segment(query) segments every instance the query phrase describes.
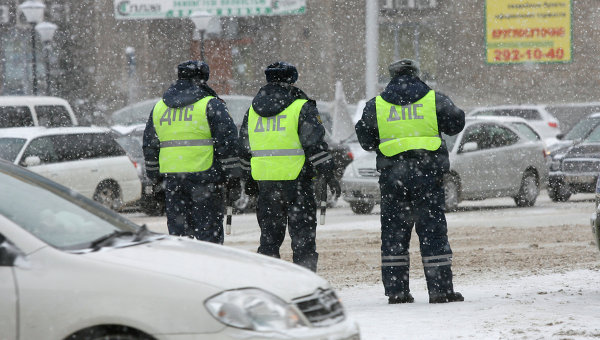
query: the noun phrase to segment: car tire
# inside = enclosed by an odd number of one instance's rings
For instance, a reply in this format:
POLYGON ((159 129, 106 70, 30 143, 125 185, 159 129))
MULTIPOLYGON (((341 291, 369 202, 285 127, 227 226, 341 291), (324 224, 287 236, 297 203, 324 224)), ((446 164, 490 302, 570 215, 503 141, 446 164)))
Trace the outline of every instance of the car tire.
POLYGON ((572 194, 567 186, 561 182, 558 182, 548 186, 548 195, 553 202, 564 202, 568 201, 572 194))
POLYGON ((120 190, 119 185, 112 181, 102 181, 97 187, 93 196, 94 201, 99 203, 110 209, 114 210, 118 210, 122 205, 122 201, 120 197, 120 190))
POLYGON ((454 177, 447 177, 444 182, 445 204, 445 211, 453 211, 457 210, 459 202, 460 202, 459 197, 459 187, 458 180, 454 177))
POLYGON ((523 176, 520 187, 519 192, 514 198, 515 203, 519 207, 532 207, 535 203, 540 191, 539 186, 539 182, 537 177, 534 173, 530 171, 526 171, 523 176))
POLYGON ((356 214, 362 215, 365 214, 370 214, 374 208, 375 204, 375 202, 371 200, 371 201, 350 202, 351 210, 356 214))

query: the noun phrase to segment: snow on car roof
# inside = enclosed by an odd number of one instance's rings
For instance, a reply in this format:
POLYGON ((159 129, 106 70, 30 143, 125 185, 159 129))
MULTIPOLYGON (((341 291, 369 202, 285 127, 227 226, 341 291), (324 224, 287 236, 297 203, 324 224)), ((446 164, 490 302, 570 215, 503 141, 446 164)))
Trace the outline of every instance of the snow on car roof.
POLYGON ((90 133, 106 133, 110 131, 108 128, 102 127, 81 127, 60 127, 56 128, 34 127, 29 127, 7 128, 0 129, 0 137, 18 137, 30 139, 35 137, 48 135, 65 134, 90 133))

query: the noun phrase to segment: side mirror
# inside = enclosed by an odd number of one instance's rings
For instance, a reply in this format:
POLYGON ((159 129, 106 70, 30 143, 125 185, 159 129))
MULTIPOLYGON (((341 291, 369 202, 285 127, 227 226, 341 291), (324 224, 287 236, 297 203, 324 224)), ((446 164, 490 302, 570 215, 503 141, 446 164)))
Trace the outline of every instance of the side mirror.
POLYGON ((0 266, 13 266, 16 258, 18 257, 19 253, 15 247, 11 245, 1 233, 0 236, 0 266))
POLYGON ((475 151, 478 150, 478 144, 475 142, 466 142, 462 147, 462 151, 465 152, 475 151))
POLYGON ((36 156, 29 156, 25 158, 25 162, 24 162, 26 167, 35 166, 37 166, 41 164, 41 160, 40 157, 36 156))

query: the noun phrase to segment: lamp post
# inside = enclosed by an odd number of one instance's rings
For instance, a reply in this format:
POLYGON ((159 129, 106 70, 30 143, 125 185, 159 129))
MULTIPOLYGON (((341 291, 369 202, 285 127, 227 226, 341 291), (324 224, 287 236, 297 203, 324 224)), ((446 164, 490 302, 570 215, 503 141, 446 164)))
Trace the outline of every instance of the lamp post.
POLYGON ((45 5, 39 1, 33 0, 27 0, 17 7, 24 13, 27 22, 31 24, 31 34, 32 56, 33 95, 37 95, 37 70, 35 36, 35 25, 43 20, 45 5))
POLYGON ((50 57, 50 48, 49 44, 52 40, 55 32, 58 26, 49 22, 41 22, 35 26, 35 30, 37 31, 40 36, 40 39, 44 45, 45 55, 45 66, 46 94, 50 96, 50 84, 49 71, 50 65, 49 61, 50 57))
POLYGON ((190 18, 194 24, 197 31, 199 31, 201 40, 201 46, 200 51, 201 57, 201 61, 204 61, 204 37, 205 33, 209 26, 211 21, 214 17, 209 13, 205 11, 195 11, 191 13, 190 18))

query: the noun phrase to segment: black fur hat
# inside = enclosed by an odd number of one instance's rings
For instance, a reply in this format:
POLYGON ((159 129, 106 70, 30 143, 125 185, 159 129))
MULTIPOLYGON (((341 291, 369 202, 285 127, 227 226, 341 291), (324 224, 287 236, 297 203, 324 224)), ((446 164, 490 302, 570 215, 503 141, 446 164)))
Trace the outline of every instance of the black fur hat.
POLYGON ((410 59, 402 59, 389 65, 388 69, 391 77, 393 78, 399 75, 403 75, 404 74, 413 76, 418 77, 419 75, 419 67, 416 62, 410 59))
POLYGON ((267 82, 282 82, 292 84, 296 82, 298 78, 298 74, 297 70, 295 66, 286 62, 281 61, 272 64, 266 67, 265 72, 267 82))
POLYGON ((196 79, 206 81, 209 79, 209 73, 210 73, 208 64, 202 61, 193 60, 189 60, 180 64, 177 66, 178 76, 179 79, 196 79))

